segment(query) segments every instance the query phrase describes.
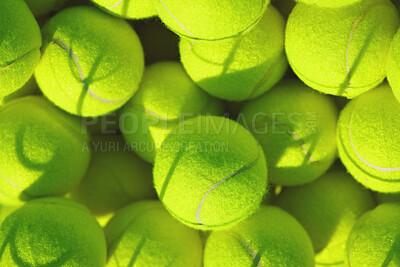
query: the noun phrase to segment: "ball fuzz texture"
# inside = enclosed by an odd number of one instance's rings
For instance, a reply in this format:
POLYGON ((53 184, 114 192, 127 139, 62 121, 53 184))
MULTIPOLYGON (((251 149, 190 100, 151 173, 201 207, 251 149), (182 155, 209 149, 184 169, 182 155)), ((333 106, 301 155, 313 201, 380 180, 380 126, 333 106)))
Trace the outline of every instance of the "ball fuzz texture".
POLYGON ((207 0, 184 0, 180 1, 170 0, 152 0, 160 18, 166 25, 166 26, 179 35, 192 39, 209 40, 217 40, 239 35, 245 33, 258 23, 270 0, 221 0, 217 1, 207 0))
POLYGON ((400 106, 398 101, 394 97, 390 87, 385 84, 351 101, 344 109, 341 113, 338 124, 338 129, 337 138, 339 154, 341 160, 353 177, 365 186, 375 191, 390 193, 391 192, 400 192, 400 143, 396 137, 400 135, 400 106))
POLYGON ((267 169, 264 154, 258 143, 247 130, 234 121, 225 118, 212 116, 201 116, 181 123, 175 133, 170 134, 164 141, 156 157, 154 171, 154 184, 159 197, 167 209, 181 222, 192 227, 207 230, 221 229, 230 227, 248 217, 258 209, 267 188, 267 169))
POLYGON ((51 12, 59 9, 63 7, 69 0, 24 0, 27 4, 34 15, 34 16, 38 17, 43 16, 51 12))
POLYGON ((284 266, 300 266, 309 267, 314 266, 314 253, 310 239, 302 226, 290 215, 277 207, 264 207, 247 220, 226 231, 216 231, 211 233, 206 243, 204 255, 204 267, 233 266, 269 266, 273 267, 284 266))
POLYGON ((89 136, 82 134, 80 120, 65 113, 55 107, 42 97, 28 96, 10 102, 0 109, 0 203, 7 204, 16 204, 23 200, 52 195, 61 195, 66 193, 79 183, 86 171, 90 158, 90 151, 84 149, 89 136))
POLYGON ((308 4, 315 4, 320 7, 336 8, 351 5, 359 2, 362 0, 296 0, 296 2, 308 4))
POLYGON ((298 81, 290 80, 279 84, 269 92, 257 99, 246 103, 242 110, 239 120, 249 129, 260 143, 266 155, 269 168, 269 178, 272 183, 280 185, 290 186, 304 184, 315 180, 328 170, 336 158, 336 124, 338 113, 334 103, 331 98, 314 91, 298 81))
POLYGON ((64 10, 52 17, 42 30, 44 41, 43 56, 35 72, 37 82, 44 95, 57 106, 73 114, 86 117, 104 115, 119 108, 129 100, 137 90, 141 79, 144 67, 144 57, 142 48, 138 37, 129 24, 121 19, 110 16, 93 7, 72 7, 64 10))
POLYGON ((111 214, 126 205, 134 201, 156 197, 153 187, 152 170, 151 165, 144 162, 131 151, 121 136, 103 135, 92 138, 90 148, 92 155, 88 169, 84 177, 80 183, 71 193, 71 197, 89 208, 94 215, 99 216, 103 216, 111 214))
POLYGON ((400 216, 400 203, 389 203, 380 205, 372 211, 368 212, 361 217, 353 228, 346 245, 347 255, 347 266, 400 266, 400 228, 399 224, 400 216))
POLYGON ((363 0, 352 5, 340 8, 322 8, 316 5, 310 5, 301 3, 297 4, 290 16, 287 24, 285 41, 288 60, 293 70, 302 81, 311 87, 325 93, 349 98, 353 98, 379 85, 385 78, 387 74, 387 61, 391 42, 400 24, 399 15, 394 5, 388 0, 363 0))
POLYGON ((0 0, 0 102, 6 97, 21 88, 31 77, 40 58, 40 48, 42 44, 42 40, 39 27, 29 8, 23 0, 0 0))
POLYGON ((277 198, 275 203, 295 217, 302 225, 306 230, 312 240, 314 249, 316 253, 316 266, 345 266, 346 253, 345 246, 348 237, 353 226, 359 217, 369 210, 374 208, 375 204, 372 194, 355 181, 351 176, 340 170, 327 173, 312 183, 301 186, 284 188, 277 198))
POLYGON ((223 106, 221 102, 213 98, 199 88, 188 76, 180 63, 176 62, 161 62, 150 66, 145 71, 144 76, 139 90, 132 99, 128 102, 120 113, 120 128, 125 138, 132 149, 141 157, 147 161, 153 163, 157 152, 166 136, 182 121, 191 117, 208 114, 222 115, 223 111, 223 106))
POLYGON ((266 11, 261 20, 251 31, 244 35, 221 41, 212 42, 194 41, 182 38, 180 42, 180 50, 181 60, 188 74, 200 87, 213 96, 230 101, 242 101, 255 98, 261 95, 275 85, 283 76, 287 68, 287 60, 284 51, 284 36, 285 22, 283 18, 273 6, 269 6, 266 11))
POLYGON ((391 46, 388 63, 388 77, 387 77, 390 85, 396 98, 400 101, 400 31, 398 31, 395 36, 391 45, 391 46))
POLYGON ((159 201, 145 201, 141 202, 137 202, 122 209, 114 216, 105 228, 108 247, 108 256, 109 258, 107 266, 133 266, 149 266, 156 266, 165 267, 169 266, 184 267, 189 266, 198 267, 202 266, 202 243, 199 234, 195 231, 175 220, 165 209, 159 201))
POLYGON ((140 19, 149 18, 157 15, 157 11, 155 9, 153 4, 153 0, 91 0, 94 4, 98 5, 101 9, 113 15, 124 18, 129 19, 140 19))
POLYGON ((0 244, 2 249, 0 261, 0 265, 5 266, 89 266, 100 267, 105 265, 106 257, 106 243, 104 233, 94 218, 85 207, 69 200, 56 198, 46 198, 35 200, 28 203, 7 217, 0 227, 0 244))

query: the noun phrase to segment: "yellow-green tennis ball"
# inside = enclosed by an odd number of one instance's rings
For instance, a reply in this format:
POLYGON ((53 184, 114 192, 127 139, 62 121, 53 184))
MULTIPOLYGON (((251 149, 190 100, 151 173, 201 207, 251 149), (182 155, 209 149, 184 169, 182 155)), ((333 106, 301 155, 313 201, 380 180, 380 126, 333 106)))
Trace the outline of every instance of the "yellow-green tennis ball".
POLYGON ((218 100, 213 98, 199 88, 188 76, 179 62, 161 62, 150 66, 145 71, 144 76, 138 92, 125 106, 121 112, 120 119, 120 128, 126 140, 131 147, 140 157, 149 162, 153 163, 157 152, 166 136, 183 120, 203 114, 208 114, 221 115, 223 111, 222 103, 218 100))
POLYGON ((180 48, 181 60, 188 74, 203 90, 216 97, 231 101, 241 101, 255 98, 267 91, 277 83, 283 76, 287 68, 287 60, 284 51, 284 38, 285 22, 283 18, 273 6, 269 6, 259 23, 248 34, 225 40, 212 42, 194 41, 182 38, 180 44, 180 48))
POLYGON ((144 57, 142 47, 137 35, 126 21, 106 14, 94 7, 81 6, 65 9, 50 19, 42 30, 44 42, 43 55, 41 60, 35 71, 36 80, 40 88, 46 97, 57 106, 70 113, 86 117, 104 115, 118 109, 128 101, 138 89, 144 67, 144 57))
POLYGON ((347 266, 400 266, 400 228, 399 224, 400 216, 400 203, 389 203, 380 205, 373 210, 368 212, 361 217, 353 228, 346 245, 347 255, 347 266))
POLYGON ((90 157, 90 151, 84 149, 89 136, 82 134, 80 120, 61 111, 42 97, 34 96, 28 96, 10 102, 0 109, 0 203, 7 204, 13 204, 33 198, 54 195, 61 195, 66 193, 79 183, 86 171, 90 157))
POLYGON ((390 85, 392 88, 394 94, 399 101, 400 101, 400 31, 398 31, 395 36, 391 45, 391 46, 388 63, 388 73, 387 77, 390 85))
POLYGON ((100 216, 109 214, 134 201, 155 197, 155 192, 153 188, 152 171, 152 166, 144 162, 132 152, 124 141, 122 137, 110 135, 108 136, 100 136, 92 138, 91 144, 92 158, 85 176, 78 187, 71 192, 71 197, 88 207, 95 216, 100 216))
POLYGON ((42 42, 39 26, 26 4, 23 0, 0 0, 0 101, 20 88, 30 79, 40 58, 40 49, 42 42))
POLYGON ((345 246, 348 237, 353 226, 359 217, 369 210, 373 209, 375 205, 372 194, 355 181, 350 175, 343 171, 333 171, 324 175, 312 183, 302 186, 286 188, 280 193, 275 203, 295 217, 301 223, 308 233, 313 243, 313 246, 316 253, 316 266, 345 266, 346 253, 345 246))
POLYGON ((159 197, 167 209, 181 222, 194 228, 206 230, 226 229, 247 218, 258 209, 267 189, 267 167, 263 151, 258 143, 248 131, 236 122, 223 117, 209 116, 201 116, 182 122, 175 131, 166 138, 156 156, 155 165, 153 172, 154 178, 154 184, 159 197))
POLYGON ((212 232, 207 241, 204 253, 204 267, 235 266, 268 266, 272 267, 289 266, 296 266, 309 267, 314 266, 314 254, 312 245, 309 237, 304 229, 294 218, 284 211, 276 207, 268 206, 264 206, 255 214, 247 220, 226 231, 218 231, 212 232))
POLYGON ((354 4, 359 2, 362 0, 296 0, 296 2, 298 2, 308 4, 315 4, 320 7, 337 8, 346 6, 354 4))
POLYGON ((272 3, 286 19, 288 18, 295 5, 296 4, 294 0, 271 0, 272 3))
POLYGON ((398 11, 389 0, 363 0, 358 3, 340 8, 322 8, 316 5, 310 5, 298 3, 289 17, 286 29, 286 36, 285 43, 287 56, 292 69, 302 81, 311 87, 324 93, 353 98, 379 85, 385 78, 387 74, 387 61, 391 42, 400 24, 398 11))
POLYGON ((132 204, 126 207, 121 210, 113 217, 105 228, 108 247, 108 254, 109 258, 107 266, 156 266, 165 267, 169 266, 182 267, 198 267, 202 266, 202 243, 199 234, 195 231, 181 224, 172 217, 165 209, 159 201, 143 201, 132 204))
POLYGON ((2 224, 0 230, 0 241, 1 249, 0 266, 86 266, 101 267, 105 265, 106 259, 106 243, 104 233, 94 218, 84 206, 69 200, 58 198, 45 198, 31 201, 8 216, 2 224))
POLYGON ((0 108, 6 104, 7 103, 15 99, 30 95, 34 95, 38 93, 39 91, 38 87, 33 76, 32 76, 27 83, 20 88, 2 99, 0 97, 0 108))
POLYGON ((203 40, 218 40, 240 35, 245 33, 252 29, 259 21, 270 1, 271 0, 221 0, 217 1, 207 0, 184 0, 180 1, 170 0, 152 0, 160 18, 166 25, 170 29, 178 35, 192 39, 203 40))
POLYGON ((140 19, 149 18, 157 15, 157 11, 155 9, 153 5, 153 0, 90 0, 95 4, 100 7, 104 11, 116 16, 128 19, 140 19))
POLYGON ((298 80, 289 80, 281 83, 261 97, 245 104, 238 119, 246 128, 250 130, 262 146, 267 157, 270 181, 275 184, 289 186, 305 184, 315 180, 327 171, 336 158, 336 124, 338 113, 335 105, 332 99, 309 88, 298 80))
POLYGON ((366 187, 375 191, 388 193, 392 192, 400 192, 400 156, 400 143, 397 138, 400 134, 400 105, 393 95, 391 88, 385 84, 365 94, 364 94, 353 100, 347 105, 341 113, 338 123, 338 129, 337 138, 339 154, 341 160, 353 177, 366 187))
POLYGON ((59 9, 63 7, 69 0, 24 0, 34 15, 34 16, 39 17, 47 14, 51 12, 59 9))

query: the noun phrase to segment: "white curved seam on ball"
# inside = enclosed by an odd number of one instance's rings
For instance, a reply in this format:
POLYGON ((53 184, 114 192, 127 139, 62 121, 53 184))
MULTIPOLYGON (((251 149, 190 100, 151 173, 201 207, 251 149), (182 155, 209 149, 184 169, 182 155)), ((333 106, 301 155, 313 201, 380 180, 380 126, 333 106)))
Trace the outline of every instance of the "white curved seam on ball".
POLYGON ((79 64, 79 57, 73 53, 72 49, 66 44, 61 40, 57 38, 54 38, 53 41, 56 44, 67 52, 73 60, 78 70, 79 75, 82 83, 89 94, 91 96, 100 102, 106 104, 116 104, 126 100, 127 98, 128 97, 120 98, 122 99, 112 100, 106 99, 99 96, 90 89, 87 84, 81 67, 79 64))
MULTIPOLYGON (((359 24, 366 16, 371 10, 377 6, 383 5, 390 6, 386 1, 387 0, 383 0, 383 1, 373 4, 366 9, 359 17, 357 17, 356 21, 353 23, 352 28, 350 32, 346 53, 346 66, 347 76, 351 75, 350 74, 350 69, 349 56, 351 44, 355 30, 359 24)), ((351 87, 351 77, 349 77, 349 79, 348 84, 349 84, 345 94, 346 96, 351 87)))
POLYGON ((195 38, 198 38, 193 34, 178 20, 168 8, 164 3, 162 0, 159 0, 162 5, 163 5, 166 10, 171 16, 184 30, 185 31, 191 36, 195 38))
POLYGON ((13 182, 8 179, 3 175, 0 173, 0 176, 11 185, 16 188, 20 191, 23 192, 24 190, 17 185, 13 183, 13 182))
POLYGON ((257 259, 258 256, 258 258, 257 267, 262 267, 261 258, 256 251, 255 251, 250 242, 248 242, 238 234, 233 232, 228 233, 235 238, 249 253, 251 256, 253 260, 253 264, 257 259))
POLYGON ((124 0, 118 0, 120 1, 115 4, 116 5, 105 7, 108 9, 113 9, 119 6, 123 1, 124 0))
POLYGON ((195 44, 195 42, 193 42, 189 45, 191 46, 185 51, 181 53, 182 58, 185 54, 186 54, 191 51, 195 44))
POLYGON ((244 166, 232 173, 227 176, 218 182, 212 185, 204 195, 201 200, 199 205, 196 211, 196 222, 200 225, 204 226, 203 225, 200 215, 201 210, 204 203, 209 194, 215 189, 222 184, 232 177, 255 166, 255 165, 259 159, 260 155, 260 147, 258 147, 258 154, 256 159, 248 165, 244 166))
POLYGON ((354 151, 359 159, 365 164, 369 167, 376 169, 377 171, 384 172, 393 172, 400 171, 400 167, 391 168, 389 167, 380 167, 371 163, 370 163, 364 158, 363 158, 357 150, 353 141, 352 136, 352 124, 354 112, 355 108, 354 108, 351 115, 349 128, 349 132, 350 142, 352 146, 353 151, 354 151))
POLYGON ((19 60, 30 53, 37 49, 38 49, 39 51, 40 47, 35 47, 25 53, 21 55, 14 60, 6 66, 0 71, 0 75, 2 74, 14 64, 19 60))

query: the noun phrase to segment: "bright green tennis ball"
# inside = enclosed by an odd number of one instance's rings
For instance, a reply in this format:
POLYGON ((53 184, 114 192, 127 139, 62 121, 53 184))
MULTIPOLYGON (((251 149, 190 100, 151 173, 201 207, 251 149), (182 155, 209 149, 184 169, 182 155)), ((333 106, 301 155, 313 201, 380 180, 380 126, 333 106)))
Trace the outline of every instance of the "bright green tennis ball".
POLYGON ((91 144, 92 158, 85 176, 78 187, 71 192, 71 197, 88 207, 97 216, 109 214, 134 201, 142 199, 151 198, 155 195, 152 179, 152 167, 148 164, 144 162, 132 152, 120 136, 108 135, 110 136, 100 136, 92 138, 91 144))
POLYGON ((397 99, 400 101, 400 31, 398 31, 395 36, 391 45, 391 46, 388 63, 388 73, 387 77, 390 85, 391 85, 393 92, 397 99))
POLYGON ((105 265, 106 257, 106 245, 104 233, 94 218, 84 206, 69 200, 58 198, 46 198, 32 201, 31 201, 8 216, 2 224, 0 230, 0 241, 1 249, 0 266, 86 266, 101 267, 105 265))
POLYGON ((203 40, 216 40, 228 38, 244 34, 250 30, 258 23, 270 0, 220 0, 216 1, 210 0, 183 0, 179 1, 173 0, 152 0, 160 18, 166 25, 166 26, 179 35, 192 39, 203 40))
POLYGON ((157 11, 155 9, 153 5, 153 0, 91 0, 94 4, 98 5, 101 9, 107 12, 116 16, 128 19, 142 19, 152 17, 157 15, 157 11))
POLYGON ((21 88, 31 77, 40 58, 40 49, 42 41, 39 27, 31 12, 23 0, 0 0, 0 102, 4 98, 21 88))
POLYGON ((242 122, 244 126, 250 130, 263 148, 266 155, 269 168, 269 177, 272 183, 280 185, 290 186, 304 184, 315 180, 328 170, 336 158, 336 124, 338 112, 332 99, 313 90, 296 80, 290 80, 279 84, 274 89, 257 99, 246 103, 242 110, 238 120, 242 122))
POLYGON ((185 119, 203 114, 210 114, 221 115, 223 111, 222 103, 218 100, 214 99, 195 85, 185 72, 181 64, 177 62, 161 62, 150 66, 145 71, 143 79, 138 92, 125 106, 120 115, 120 127, 123 134, 128 143, 137 154, 148 162, 154 162, 156 154, 165 138, 179 123, 185 119))
POLYGON ((14 204, 27 199, 52 195, 61 195, 66 193, 80 182, 86 171, 90 157, 90 151, 84 149, 89 136, 82 134, 80 120, 63 112, 51 104, 44 98, 36 96, 28 96, 10 102, 0 109, 0 203, 7 204, 14 204))
POLYGON ((63 7, 68 0, 24 0, 27 4, 34 15, 38 17, 45 15, 51 12, 59 9, 63 7))
POLYGON ((250 32, 245 35, 216 42, 193 41, 183 38, 181 39, 180 46, 181 61, 190 77, 203 89, 213 96, 230 101, 241 101, 255 98, 267 91, 277 83, 283 76, 287 68, 287 60, 284 51, 284 38, 285 22, 283 18, 274 7, 269 6, 261 20, 250 32))
POLYGON ((250 133, 239 124, 226 118, 211 116, 200 116, 182 122, 175 131, 166 138, 156 156, 155 165, 153 172, 154 178, 154 184, 159 197, 167 209, 181 222, 194 228, 206 230, 224 229, 230 227, 247 218, 257 210, 267 189, 267 167, 263 151, 258 143, 250 133))
POLYGON ((326 174, 312 183, 305 185, 296 187, 284 188, 275 202, 280 207, 292 214, 303 226, 306 230, 311 238, 316 255, 316 266, 345 266, 346 251, 345 250, 345 244, 352 228, 358 218, 369 210, 374 208, 375 204, 372 194, 355 181, 351 176, 342 171, 333 171, 326 174))
POLYGON ((394 97, 390 87, 385 84, 351 101, 341 113, 338 123, 338 129, 337 138, 339 153, 341 160, 353 177, 366 187, 375 191, 388 193, 393 192, 400 192, 400 143, 397 138, 400 134, 400 106, 398 101, 394 97))
POLYGON ((400 203, 389 203, 380 205, 373 210, 368 212, 361 217, 353 228, 346 245, 347 255, 347 266, 400 266, 400 227, 399 223, 400 217, 400 203))
POLYGON ((106 14, 94 7, 81 6, 65 9, 50 19, 42 30, 44 41, 43 56, 35 72, 36 81, 45 96, 57 106, 73 114, 86 117, 104 115, 119 108, 131 98, 138 88, 144 68, 144 60, 143 51, 138 37, 129 24, 121 19, 116 18, 106 14))
POLYGON ((389 0, 363 0, 355 4, 340 8, 323 8, 313 5, 298 3, 293 10, 287 23, 285 44, 287 56, 292 69, 302 81, 311 87, 324 93, 353 98, 377 86, 385 79, 387 72, 387 62, 391 41, 400 24, 398 11, 389 0))
POLYGON ((354 4, 359 2, 362 0, 297 0, 295 1, 307 4, 316 4, 317 6, 324 7, 335 8, 342 7, 354 4))
POLYGON ((198 267, 202 266, 202 244, 199 234, 195 231, 179 223, 167 212, 159 201, 145 201, 135 203, 120 210, 111 220, 105 228, 106 237, 107 239, 109 260, 107 266, 156 266, 165 267, 169 266, 182 267, 198 267))
POLYGON ((314 253, 310 239, 302 226, 290 215, 277 207, 268 206, 264 206, 255 214, 247 220, 226 231, 218 231, 212 232, 207 241, 204 254, 204 267, 235 266, 269 266, 273 267, 288 266, 298 266, 309 267, 314 266, 314 253))
POLYGON ((0 108, 6 104, 7 103, 15 99, 30 95, 34 95, 39 92, 38 86, 37 85, 33 76, 32 76, 26 84, 19 89, 10 94, 2 99, 0 97, 0 108))

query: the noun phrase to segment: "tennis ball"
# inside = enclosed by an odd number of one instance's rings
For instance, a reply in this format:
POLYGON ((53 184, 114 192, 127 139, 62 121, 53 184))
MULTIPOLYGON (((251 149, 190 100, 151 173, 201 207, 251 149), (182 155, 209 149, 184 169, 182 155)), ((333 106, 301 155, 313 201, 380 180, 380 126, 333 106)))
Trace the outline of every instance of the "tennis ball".
POLYGON ((317 6, 324 7, 335 8, 342 7, 354 4, 359 2, 362 0, 295 0, 298 2, 308 4, 316 4, 317 6))
POLYGON ((390 88, 386 83, 373 90, 358 97, 347 104, 343 111, 341 112, 338 124, 337 140, 340 159, 355 179, 368 188, 380 192, 389 193, 400 192, 400 156, 400 143, 396 138, 400 133, 400 106, 398 100, 397 102, 390 88))
POLYGON ((202 244, 199 234, 195 231, 179 223, 167 212, 159 201, 142 201, 130 205, 117 212, 105 228, 106 237, 107 239, 109 260, 107 266, 169 266, 184 267, 189 266, 198 267, 202 266, 202 244))
POLYGON ((286 19, 288 18, 293 9, 295 5, 296 4, 294 0, 272 0, 272 3, 286 19))
POLYGON ((2 224, 0 230, 0 241, 1 249, 0 265, 6 266, 104 266, 106 259, 106 245, 104 233, 94 218, 84 206, 69 200, 58 198, 45 198, 29 202, 8 216, 2 224))
POLYGON ((35 16, 39 17, 47 14, 51 12, 59 9, 63 7, 68 0, 25 0, 25 1, 32 12, 34 16, 35 16))
POLYGON ((271 0, 221 0, 217 1, 207 0, 184 0, 180 1, 170 0, 152 0, 160 18, 166 25, 170 29, 178 35, 192 39, 203 40, 218 40, 240 35, 244 34, 253 28, 259 21, 270 1, 271 0))
POLYGON ((101 136, 93 137, 91 142, 92 158, 85 176, 78 187, 71 192, 71 197, 89 208, 94 215, 99 216, 106 215, 114 212, 120 208, 134 201, 142 199, 151 198, 155 195, 152 179, 152 167, 144 162, 134 154, 120 136, 108 135, 110 136, 101 136))
POLYGON ((180 48, 181 60, 189 76, 203 89, 213 96, 230 101, 241 101, 256 98, 274 86, 283 76, 287 68, 287 60, 284 51, 284 38, 285 22, 283 18, 274 7, 269 6, 259 23, 250 32, 245 35, 221 41, 212 42, 196 41, 191 41, 182 37, 180 44, 180 48))
POLYGON ((166 136, 183 120, 195 116, 202 114, 213 114, 218 115, 223 113, 222 103, 207 94, 195 85, 185 72, 181 64, 177 62, 162 62, 149 66, 145 71, 144 76, 139 90, 135 96, 126 104, 121 113, 120 118, 121 130, 128 143, 131 147, 140 157, 149 162, 153 163, 157 152, 166 136))
POLYGON ((274 184, 289 186, 305 184, 316 179, 326 172, 336 159, 336 123, 338 115, 337 109, 332 99, 313 90, 296 80, 288 80, 277 85, 274 89, 257 99, 246 103, 242 109, 239 120, 245 127, 249 129, 260 143, 267 157, 270 181, 274 184))
POLYGON ((314 266, 314 253, 310 239, 302 226, 290 215, 277 207, 267 206, 263 206, 259 211, 247 220, 226 231, 218 231, 212 232, 207 241, 204 253, 204 267, 221 266, 305 266, 314 266))
POLYGON ((54 195, 63 195, 79 183, 86 171, 90 157, 90 152, 83 149, 89 137, 81 133, 81 125, 79 119, 65 114, 42 97, 36 96, 29 96, 8 102, 0 111, 0 203, 13 205, 32 198, 54 195))
POLYGON ((339 8, 322 8, 316 5, 310 5, 298 3, 293 10, 287 22, 285 43, 287 56, 292 69, 303 82, 317 90, 329 94, 353 98, 377 86, 385 79, 387 72, 387 61, 391 42, 395 33, 400 25, 399 14, 393 4, 388 0, 363 0, 350 6, 339 8))
POLYGON ((2 99, 0 97, 0 108, 12 100, 26 96, 35 94, 39 91, 36 83, 34 77, 31 77, 26 84, 19 89, 10 94, 2 99))
POLYGON ((153 172, 154 184, 160 200, 173 216, 183 223, 194 228, 206 230, 224 229, 233 226, 253 214, 259 207, 267 188, 267 167, 263 151, 258 143, 249 132, 236 122, 222 117, 210 116, 200 116, 183 122, 166 138, 156 156, 155 165, 153 172))
POLYGON ((398 31, 395 36, 391 45, 391 46, 388 63, 388 73, 387 77, 390 85, 392 88, 394 94, 399 101, 400 101, 400 62, 399 64, 400 56, 400 31, 398 31))
POLYGON ((42 41, 39 27, 31 12, 23 0, 0 0, 0 102, 6 97, 21 88, 31 77, 40 58, 40 49, 42 41))
POLYGON ((82 126, 84 130, 85 133, 89 132, 92 136, 101 135, 114 135, 119 134, 119 116, 118 114, 115 110, 114 112, 98 117, 90 117, 84 118, 82 120, 82 126))
POLYGON ((372 194, 355 181, 352 177, 345 172, 341 171, 331 171, 315 181, 309 184, 296 187, 284 188, 277 198, 275 203, 295 217, 304 227, 311 238, 316 255, 316 266, 344 266, 346 257, 345 245, 348 237, 353 226, 359 217, 369 210, 374 208, 375 204, 372 194))
POLYGON ((368 212, 361 217, 353 228, 346 245, 347 255, 347 262, 348 266, 400 266, 400 228, 399 224, 400 216, 400 203, 389 203, 380 205, 373 210, 368 212))
POLYGON ((90 0, 95 4, 100 7, 104 11, 116 16, 128 19, 142 19, 152 17, 157 15, 157 11, 155 9, 153 5, 153 0, 90 0))
POLYGON ((93 7, 82 6, 65 9, 50 19, 42 30, 44 41, 43 56, 35 72, 36 81, 46 97, 57 106, 70 113, 86 117, 104 115, 118 109, 128 101, 137 90, 141 79, 144 67, 144 57, 140 42, 136 34, 128 23, 123 20, 108 15, 93 7))

